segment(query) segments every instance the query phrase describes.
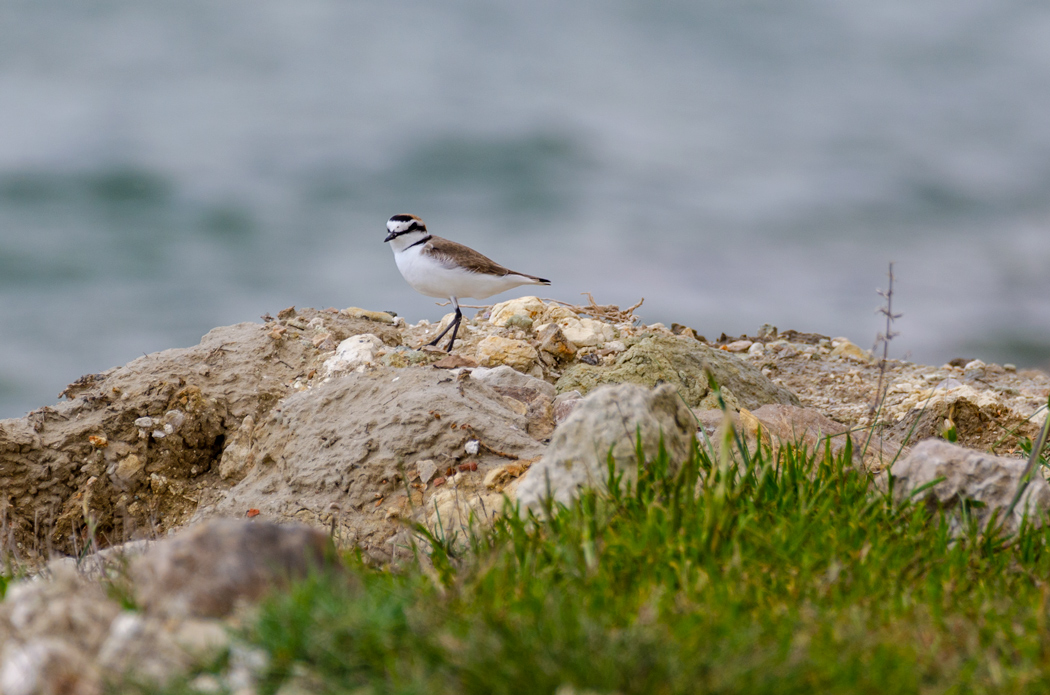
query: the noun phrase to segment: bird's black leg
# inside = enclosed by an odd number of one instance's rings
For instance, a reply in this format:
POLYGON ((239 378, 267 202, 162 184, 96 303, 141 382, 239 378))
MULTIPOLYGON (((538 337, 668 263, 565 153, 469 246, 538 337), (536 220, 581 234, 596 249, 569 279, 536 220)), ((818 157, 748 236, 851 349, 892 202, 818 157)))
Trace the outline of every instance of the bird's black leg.
POLYGON ((451 330, 453 330, 452 337, 447 349, 449 353, 455 340, 462 314, 456 298, 451 298, 453 304, 455 308, 455 314, 454 318, 450 323, 434 340, 427 344, 429 346, 436 346, 445 335, 451 330))
POLYGON ((454 326, 451 339, 450 340, 447 347, 447 352, 451 353, 455 341, 457 336, 459 326, 461 322, 462 316, 461 311, 457 305, 456 310, 456 314, 451 326, 454 326))

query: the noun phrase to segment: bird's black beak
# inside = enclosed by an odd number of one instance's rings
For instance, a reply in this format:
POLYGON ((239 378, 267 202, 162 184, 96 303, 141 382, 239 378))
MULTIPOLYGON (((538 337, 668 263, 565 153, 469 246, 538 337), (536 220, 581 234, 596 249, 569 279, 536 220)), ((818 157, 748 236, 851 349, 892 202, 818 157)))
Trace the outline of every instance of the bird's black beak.
POLYGON ((397 233, 390 231, 384 240, 384 243, 388 242, 397 236, 398 236, 397 233))

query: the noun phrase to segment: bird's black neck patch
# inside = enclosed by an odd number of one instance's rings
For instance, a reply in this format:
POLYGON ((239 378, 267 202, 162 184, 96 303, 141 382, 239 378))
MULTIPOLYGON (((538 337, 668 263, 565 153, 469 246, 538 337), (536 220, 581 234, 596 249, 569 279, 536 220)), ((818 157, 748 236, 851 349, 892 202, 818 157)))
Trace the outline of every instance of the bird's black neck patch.
POLYGON ((428 235, 415 242, 406 247, 405 246, 405 250, 421 244, 424 244, 432 239, 431 235, 428 235))

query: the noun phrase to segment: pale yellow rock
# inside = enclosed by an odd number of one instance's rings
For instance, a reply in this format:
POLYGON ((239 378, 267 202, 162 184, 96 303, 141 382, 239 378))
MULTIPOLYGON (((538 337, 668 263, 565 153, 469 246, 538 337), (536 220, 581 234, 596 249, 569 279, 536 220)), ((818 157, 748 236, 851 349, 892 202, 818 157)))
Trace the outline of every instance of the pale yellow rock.
POLYGON ((571 310, 564 306, 556 304, 549 304, 546 307, 542 320, 545 322, 556 322, 565 319, 574 319, 578 316, 571 310))
POLYGON ((477 345, 476 360, 481 366, 492 367, 503 365, 507 365, 518 371, 527 372, 534 363, 538 357, 537 351, 526 341, 510 339, 497 336, 489 336, 482 339, 477 345))
POLYGON ((612 326, 596 320, 584 318, 573 318, 559 319, 557 323, 566 338, 577 347, 590 347, 616 339, 616 331, 612 326))
POLYGON ((350 307, 340 311, 344 315, 355 318, 363 318, 369 320, 390 324, 394 324, 395 320, 393 316, 385 312, 368 310, 357 307, 350 307))
POLYGON ((870 352, 861 348, 845 338, 835 338, 832 342, 833 348, 830 354, 831 357, 839 357, 862 363, 871 363, 873 359, 870 352))
POLYGON ((526 296, 495 304, 490 311, 489 323, 496 326, 505 327, 510 319, 517 315, 527 316, 535 321, 544 314, 546 306, 540 299, 534 296, 526 296))

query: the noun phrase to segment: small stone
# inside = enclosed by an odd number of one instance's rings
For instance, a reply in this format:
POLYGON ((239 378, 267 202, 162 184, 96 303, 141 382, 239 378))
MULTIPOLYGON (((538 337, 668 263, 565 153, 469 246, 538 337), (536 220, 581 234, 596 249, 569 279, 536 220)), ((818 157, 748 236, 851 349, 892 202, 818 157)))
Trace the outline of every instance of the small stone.
POLYGON ((477 455, 479 451, 480 444, 478 440, 471 440, 466 443, 465 448, 467 455, 477 455))
POLYGON ((578 347, 591 347, 596 346, 608 340, 616 339, 615 329, 611 326, 602 322, 592 319, 569 318, 559 320, 557 323, 568 340, 578 347))
POLYGON ((871 363, 873 359, 870 352, 859 347, 847 339, 841 337, 832 339, 833 348, 830 354, 831 357, 838 357, 860 363, 871 363))
POLYGON ((153 425, 153 419, 150 417, 140 417, 135 420, 134 423, 136 427, 144 429, 150 429, 153 425))
POLYGON ((537 338, 540 344, 539 349, 551 355, 560 360, 570 360, 577 354, 577 346, 567 338, 561 328, 556 324, 551 323, 538 327, 537 338))
POLYGON ((500 365, 507 365, 521 372, 527 372, 538 358, 538 354, 531 344, 525 341, 505 338, 498 336, 487 336, 478 343, 476 355, 477 363, 488 368, 500 365))
POLYGON ((374 364, 376 357, 376 353, 383 345, 382 340, 373 334, 362 334, 350 337, 340 343, 337 348, 334 356, 325 361, 324 366, 325 372, 330 375, 336 372, 350 371, 360 366, 374 364))
POLYGON ((136 454, 129 454, 113 467, 113 471, 110 476, 114 483, 118 487, 122 489, 127 489, 134 484, 144 471, 145 464, 141 458, 136 454))
POLYGON ((777 339, 778 331, 776 327, 768 323, 764 323, 758 330, 757 338, 763 342, 767 342, 777 339))
POLYGON ((431 480, 437 471, 437 465, 435 461, 431 459, 424 459, 416 462, 416 469, 422 483, 426 484, 431 480))
POLYGON ((1003 365, 1003 369, 1007 372, 1009 372, 1013 373, 1017 371, 1017 366, 1011 363, 1007 363, 1003 365))
POLYGON ((754 344, 749 340, 738 340, 728 343, 725 347, 727 351, 737 353, 746 351, 754 344))
POLYGON ((167 491, 168 484, 168 480, 165 476, 155 473, 150 473, 150 489, 155 494, 162 494, 167 491))
POLYGON ((756 342, 751 345, 747 351, 749 356, 756 358, 764 357, 765 353, 765 348, 763 344, 759 342, 756 342))
POLYGON ((483 486, 489 489, 502 489, 509 482, 513 479, 518 477, 528 469, 522 463, 511 463, 493 469, 488 472, 483 479, 483 486))

